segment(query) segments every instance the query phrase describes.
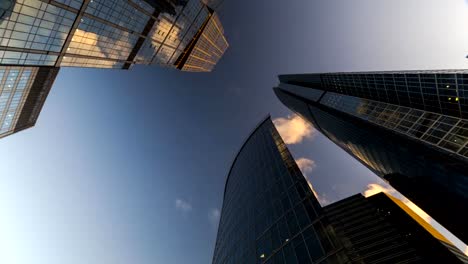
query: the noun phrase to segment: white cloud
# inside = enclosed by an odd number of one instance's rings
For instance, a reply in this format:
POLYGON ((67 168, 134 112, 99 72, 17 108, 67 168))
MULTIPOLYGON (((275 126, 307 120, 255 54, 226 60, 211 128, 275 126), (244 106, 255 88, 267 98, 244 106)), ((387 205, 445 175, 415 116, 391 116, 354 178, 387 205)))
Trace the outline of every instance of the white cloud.
POLYGON ((286 118, 277 118, 273 120, 273 122, 276 128, 286 144, 297 144, 302 142, 306 138, 312 138, 315 134, 316 130, 306 121, 297 115, 293 115, 286 118))
POLYGON ((316 163, 312 160, 307 158, 300 158, 296 160, 296 162, 299 168, 303 174, 311 190, 319 202, 322 206, 325 206, 331 203, 330 199, 323 193, 320 194, 314 189, 310 179, 311 177, 310 173, 317 167, 316 163))
POLYGON ((321 206, 325 206, 330 204, 332 203, 324 193, 319 194, 313 187, 309 179, 307 177, 306 179, 307 181, 309 186, 317 200, 318 200, 321 206))
POLYGON ((221 213, 219 209, 215 208, 210 210, 208 216, 210 222, 214 228, 217 228, 220 220, 220 217, 221 213))
POLYGON ((395 190, 389 186, 384 186, 380 184, 374 183, 372 183, 367 185, 367 189, 363 192, 363 195, 366 197, 372 196, 381 192, 387 193, 390 194, 395 194, 396 192, 396 190, 395 190))
POLYGON ((193 209, 191 204, 188 202, 182 199, 179 198, 175 200, 175 205, 176 209, 177 209, 185 213, 187 213, 191 211, 193 209))
POLYGON ((296 160, 296 162, 297 164, 302 173, 305 175, 312 172, 316 167, 317 166, 315 162, 315 161, 305 158, 300 158, 296 160))

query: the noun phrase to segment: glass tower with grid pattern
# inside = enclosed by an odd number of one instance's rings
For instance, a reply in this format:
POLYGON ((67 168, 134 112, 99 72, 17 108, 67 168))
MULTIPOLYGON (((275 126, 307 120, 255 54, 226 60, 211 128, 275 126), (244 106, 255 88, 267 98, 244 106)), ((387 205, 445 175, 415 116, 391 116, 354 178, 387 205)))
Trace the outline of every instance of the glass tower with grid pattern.
POLYGON ((378 175, 387 181, 396 189, 411 200, 464 242, 468 242, 468 216, 464 212, 468 211, 468 90, 468 71, 421 71, 285 75, 280 76, 280 84, 275 89, 276 94, 285 105, 309 121, 327 137, 378 175))
POLYGON ((328 220, 340 238, 352 263, 467 263, 468 258, 439 232, 429 225, 401 201, 388 194, 382 192, 366 198, 360 193, 326 206, 324 210, 328 220))
MULTIPOLYGON (((214 10, 200 0, 13 0, 1 0, 0 6, 0 138, 20 130, 15 128, 23 110, 27 109, 25 102, 30 92, 37 90, 42 82, 41 95, 47 94, 60 67, 81 67, 123 69, 129 69, 133 64, 155 65, 187 71, 204 72, 212 71, 228 47, 220 21, 214 10), (50 72, 48 79, 37 72, 50 72), (44 79, 35 80, 36 76, 44 79)), ((40 104, 41 108, 45 99, 41 97, 40 104)), ((37 120, 38 113, 33 114, 37 120)))
POLYGON ((297 264, 320 263, 324 264, 359 263, 429 263, 461 263, 454 253, 462 255, 449 241, 435 231, 421 225, 406 213, 405 205, 395 199, 382 193, 365 198, 359 194, 322 208, 272 122, 268 117, 257 127, 247 139, 233 162, 226 182, 223 205, 213 260, 213 264, 240 263, 297 264), (454 248, 449 251, 448 246, 454 248))
POLYGON ((269 117, 268 117, 250 135, 235 158, 226 181, 222 211, 213 260, 213 264, 237 263, 348 263, 348 260, 334 233, 333 228, 326 223, 322 213, 322 209, 269 117))
POLYGON ((0 66, 0 137, 4 137, 28 128, 34 126, 47 96, 56 77, 58 72, 58 68, 52 67, 28 67, 6 66, 0 66))
MULTIPOLYGON (((214 66, 224 53, 228 46, 221 23, 213 9, 198 0, 183 1, 163 0, 14 0, 2 1, 0 9, 0 64, 38 66, 62 66, 127 69, 134 64, 160 65, 185 70, 192 70, 188 66, 202 64, 200 60, 214 66), (187 62, 187 67, 176 62, 181 54, 194 55, 187 62), (189 63, 198 58, 198 61, 189 63)), ((200 66, 199 71, 211 71, 213 67, 200 66)))

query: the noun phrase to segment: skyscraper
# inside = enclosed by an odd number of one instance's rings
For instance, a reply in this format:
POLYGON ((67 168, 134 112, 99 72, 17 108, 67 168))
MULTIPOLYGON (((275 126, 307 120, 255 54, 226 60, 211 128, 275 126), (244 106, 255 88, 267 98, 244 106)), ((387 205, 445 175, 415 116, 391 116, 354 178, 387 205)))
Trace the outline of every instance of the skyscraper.
POLYGON ((47 96, 58 73, 58 68, 52 67, 28 67, 6 66, 0 66, 0 138, 7 136, 30 127, 34 126, 47 96))
MULTIPOLYGON (((56 0, 49 1, 34 0, 15 0, 1 5, 4 14, 0 19, 0 64, 27 65, 42 65, 60 67, 69 66, 74 67, 119 68, 127 69, 134 64, 156 64, 177 69, 175 62, 182 53, 186 52, 197 35, 217 43, 216 58, 211 61, 215 65, 228 47, 227 42, 223 36, 224 32, 215 12, 199 0, 182 1, 156 0, 56 0), (213 33, 212 24, 216 24, 217 30, 213 33)), ((199 45, 197 50, 212 55, 212 46, 199 45)), ((203 71, 208 71, 212 68, 203 68, 203 71)))
MULTIPOLYGON (((126 69, 136 64, 155 65, 187 71, 208 72, 214 68, 228 47, 223 28, 215 11, 200 0, 3 0, 0 4, 0 67, 15 67, 54 72, 54 79, 59 67, 80 67, 126 69)), ((20 130, 9 129, 8 132, 0 133, 0 138, 20 130)), ((8 95, 8 87, 0 86, 0 91, 5 91, 4 97, 8 95)), ((45 90, 49 90, 52 83, 47 82, 45 90)), ((7 117, 1 124, 11 124, 7 117)), ((33 73, 29 78, 35 78, 33 73)), ((42 105, 45 98, 41 98, 42 105)))
POLYGON ((242 146, 231 167, 226 181, 222 211, 213 260, 213 264, 226 263, 309 263, 329 260, 333 263, 347 263, 347 258, 332 229, 323 218, 322 209, 277 131, 269 117, 255 129, 242 146))
POLYGON ((467 263, 468 258, 440 233, 425 222, 403 203, 390 195, 382 192, 366 198, 362 194, 357 194, 327 206, 323 208, 327 218, 341 240, 349 257, 353 263, 467 263))
POLYGON ((224 35, 224 30, 218 17, 214 10, 209 7, 198 0, 191 0, 182 7, 177 5, 176 12, 176 16, 166 13, 161 14, 152 29, 148 34, 148 38, 143 44, 136 58, 136 64, 160 65, 186 71, 208 72, 212 70, 228 48, 228 43, 224 35), (206 63, 210 67, 204 66, 206 63))
POLYGON ((397 263, 392 261, 446 260, 446 263, 459 263, 458 259, 435 238, 425 231, 416 223, 400 223, 385 215, 380 215, 378 210, 395 211, 395 217, 400 220, 403 213, 388 205, 391 201, 381 201, 369 206, 368 199, 374 201, 378 198, 353 198, 322 208, 314 195, 300 170, 270 119, 266 118, 246 140, 233 162, 226 181, 222 211, 213 260, 213 264, 222 263, 297 263, 301 264, 312 263, 377 263, 369 260, 389 260, 381 263, 397 263), (358 235, 373 235, 368 239, 360 239, 358 235), (407 237, 408 232, 412 232, 414 237, 407 237), (349 222, 342 222, 345 217, 349 222), (348 225, 352 220, 355 225, 348 225), (374 229, 362 230, 369 227, 374 229))
POLYGON ((407 72, 384 72, 288 75, 280 76, 280 85, 274 91, 284 104, 309 121, 327 137, 378 175, 415 203, 463 241, 468 241, 467 223, 468 217, 460 212, 466 212, 468 208, 468 146, 468 125, 466 103, 468 99, 468 76, 465 71, 411 71, 407 72))
POLYGON ((175 62, 176 68, 184 71, 203 72, 211 71, 224 53, 228 46, 227 40, 225 39, 223 30, 218 16, 214 13, 210 13, 198 32, 191 41, 184 51, 179 56, 175 62))

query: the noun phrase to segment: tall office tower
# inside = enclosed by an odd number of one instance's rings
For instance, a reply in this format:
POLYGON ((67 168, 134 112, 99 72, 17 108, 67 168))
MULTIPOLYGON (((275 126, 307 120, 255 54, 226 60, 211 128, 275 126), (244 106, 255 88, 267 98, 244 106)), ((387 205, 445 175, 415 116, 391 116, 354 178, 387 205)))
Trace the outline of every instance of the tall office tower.
POLYGON ((289 263, 300 264, 317 263, 425 263, 416 261, 431 260, 446 260, 438 263, 460 263, 456 257, 435 238, 394 205, 392 200, 386 200, 378 195, 368 198, 355 196, 324 208, 321 207, 286 146, 269 118, 266 118, 252 133, 244 143, 233 162, 226 181, 222 211, 213 260, 213 264, 222 263, 289 263))
POLYGON ((255 129, 242 146, 233 163, 226 182, 222 211, 213 260, 213 264, 224 263, 317 263, 349 263, 332 229, 324 220, 321 207, 311 191, 306 181, 270 119, 268 117, 255 129))
POLYGON ((323 207, 328 219, 343 243, 347 253, 353 263, 468 263, 468 258, 440 233, 429 225, 398 199, 384 193, 380 193, 366 198, 360 194, 355 195, 327 206, 323 207))
MULTIPOLYGON (((222 26, 216 13, 200 0, 1 0, 0 5, 0 67, 12 66, 25 67, 29 69, 39 69, 56 73, 59 67, 82 67, 128 69, 134 64, 157 65, 186 71, 207 72, 211 71, 223 55, 228 46, 222 26)), ((8 135, 18 131, 9 129, 8 135)), ((47 83, 46 90, 50 89, 51 83, 47 83)), ((0 86, 6 92, 8 87, 0 86)))
POLYGON ((209 63, 213 67, 200 67, 199 71, 210 71, 224 53, 228 46, 220 23, 215 12, 199 0, 181 1, 167 0, 27 0, 8 1, 1 4, 0 33, 0 64, 21 65, 34 65, 106 68, 120 68, 127 69, 134 64, 155 64, 185 70, 191 70, 175 63, 183 52, 188 56, 197 51, 206 53, 209 59, 196 55, 209 63), (210 45, 189 45, 199 38, 206 40, 210 45))
POLYGON ((58 72, 58 68, 52 67, 29 67, 7 66, 0 66, 0 138, 7 136, 30 127, 34 126, 47 96, 58 72))
POLYGON ((224 35, 224 31, 216 13, 198 0, 192 0, 182 7, 178 6, 176 13, 179 15, 175 16, 166 13, 161 14, 158 22, 149 33, 148 37, 138 54, 136 60, 136 64, 162 65, 160 66, 170 67, 185 71, 209 72, 213 69, 228 48, 228 44, 224 35))
POLYGON ((280 76, 280 84, 275 91, 280 100, 288 107, 309 121, 327 137, 379 176, 386 180, 396 189, 415 203, 455 235, 466 243, 468 239, 468 215, 460 212, 466 212, 468 208, 468 122, 467 118, 468 86, 468 75, 463 71, 412 71, 407 72, 386 72, 286 75, 280 76))
POLYGON ((228 47, 228 43, 224 36, 224 31, 217 15, 211 12, 208 17, 204 22, 200 30, 193 38, 189 44, 179 56, 175 62, 176 68, 184 71, 201 72, 207 72, 211 71, 223 55, 228 47))

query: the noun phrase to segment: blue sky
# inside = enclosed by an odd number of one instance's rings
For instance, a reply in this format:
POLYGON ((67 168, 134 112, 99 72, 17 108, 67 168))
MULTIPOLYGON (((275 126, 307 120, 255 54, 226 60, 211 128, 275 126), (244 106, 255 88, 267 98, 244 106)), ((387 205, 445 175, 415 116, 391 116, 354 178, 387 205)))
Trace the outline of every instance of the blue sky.
MULTIPOLYGON (((195 263, 210 263, 216 234, 217 210, 221 207, 224 184, 230 164, 245 138, 259 121, 269 112, 274 118, 287 117, 292 114, 275 98, 271 88, 277 84, 277 75, 284 73, 343 71, 454 68, 467 68, 468 40, 468 6, 465 0, 404 0, 382 1, 365 0, 295 1, 273 0, 227 0, 219 13, 231 46, 213 73, 194 74, 159 68, 138 66, 129 71, 81 69, 62 69, 42 112, 36 127, 0 140, 0 235, 0 263, 17 264, 38 264, 195 263)), ((317 134, 291 146, 294 157, 311 159, 316 163, 310 174, 317 192, 331 202, 363 190, 367 184, 377 180, 368 171, 321 135, 317 134)))

